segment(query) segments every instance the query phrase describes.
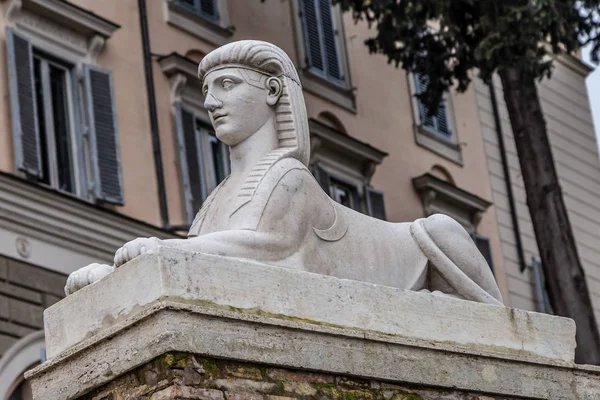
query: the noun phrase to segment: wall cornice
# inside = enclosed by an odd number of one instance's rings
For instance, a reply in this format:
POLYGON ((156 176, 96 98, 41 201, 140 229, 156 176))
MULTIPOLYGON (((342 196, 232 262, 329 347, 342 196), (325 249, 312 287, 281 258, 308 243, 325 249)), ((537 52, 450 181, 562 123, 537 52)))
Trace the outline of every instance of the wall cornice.
MULTIPOLYGON (((71 196, 55 191, 7 174, 0 173, 0 232, 7 237, 18 237, 32 243, 40 243, 40 245, 29 250, 29 254, 17 252, 21 259, 67 274, 74 266, 67 265, 69 260, 64 261, 66 265, 43 265, 44 256, 49 260, 42 249, 52 248, 63 251, 80 260, 89 258, 99 262, 110 262, 116 249, 126 242, 140 236, 145 237, 175 238, 175 234, 71 196)), ((0 253, 13 257, 15 244, 4 240, 0 249, 0 253)))

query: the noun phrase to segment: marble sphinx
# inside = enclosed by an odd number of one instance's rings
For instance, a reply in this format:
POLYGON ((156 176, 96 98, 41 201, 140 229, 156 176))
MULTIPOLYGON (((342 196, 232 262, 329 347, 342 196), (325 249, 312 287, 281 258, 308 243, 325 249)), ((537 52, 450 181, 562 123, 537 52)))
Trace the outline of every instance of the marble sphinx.
POLYGON ((324 192, 307 167, 309 160, 309 128, 301 84, 295 67, 283 50, 267 42, 245 40, 224 45, 205 56, 198 69, 205 101, 217 138, 230 147, 231 173, 210 195, 199 210, 186 239, 139 238, 125 244, 115 254, 114 265, 91 264, 69 275, 65 291, 69 294, 97 281, 134 258, 159 246, 166 246, 185 250, 254 260, 267 264, 417 291, 422 291, 502 306, 502 299, 491 270, 467 233, 459 223, 447 216, 438 214, 409 223, 392 223, 374 219, 336 203, 324 192))

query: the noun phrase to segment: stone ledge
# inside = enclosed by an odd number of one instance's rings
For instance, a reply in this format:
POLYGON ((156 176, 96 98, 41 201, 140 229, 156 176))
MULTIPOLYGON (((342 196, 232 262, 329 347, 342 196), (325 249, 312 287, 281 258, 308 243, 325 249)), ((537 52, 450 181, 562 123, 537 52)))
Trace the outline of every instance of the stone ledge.
POLYGON ((541 399, 580 400, 591 400, 600 398, 600 368, 576 366, 569 363, 554 361, 542 362, 539 358, 527 359, 478 351, 468 353, 456 345, 431 343, 429 347, 414 342, 410 343, 393 336, 343 328, 317 325, 311 323, 165 301, 160 301, 69 349, 28 373, 27 378, 32 380, 33 392, 55 400, 71 400, 108 383, 130 371, 166 353, 179 352, 222 359, 237 360, 267 365, 432 387, 478 392, 484 394, 541 399))
POLYGON ((462 351, 475 353, 484 352, 510 358, 551 360, 570 363, 573 359, 575 344, 575 326, 573 320, 536 313, 399 289, 267 265, 245 260, 182 251, 160 247, 157 252, 138 257, 99 282, 75 293, 46 310, 44 316, 48 358, 54 357, 68 348, 137 313, 144 307, 165 299, 217 309, 235 310, 242 314, 264 315, 279 319, 301 321, 309 325, 347 328, 375 334, 391 335, 395 340, 408 341, 424 347, 448 344, 462 351))

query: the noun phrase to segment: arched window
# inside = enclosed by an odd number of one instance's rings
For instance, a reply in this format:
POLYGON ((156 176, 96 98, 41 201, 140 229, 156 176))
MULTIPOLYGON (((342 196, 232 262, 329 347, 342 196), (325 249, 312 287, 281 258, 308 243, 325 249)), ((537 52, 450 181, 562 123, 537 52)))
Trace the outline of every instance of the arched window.
POLYGON ((45 357, 45 344, 43 331, 37 331, 26 336, 18 341, 5 353, 0 361, 0 399, 5 400, 32 400, 30 383, 24 380, 23 374, 28 370, 40 364, 45 357))

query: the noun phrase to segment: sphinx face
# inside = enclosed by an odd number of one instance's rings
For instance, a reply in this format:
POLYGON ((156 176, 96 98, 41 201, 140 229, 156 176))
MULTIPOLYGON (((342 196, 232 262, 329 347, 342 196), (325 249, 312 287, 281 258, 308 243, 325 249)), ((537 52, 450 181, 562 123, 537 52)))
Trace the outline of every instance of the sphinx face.
POLYGON ((203 93, 205 97, 205 106, 208 111, 218 139, 230 146, 235 146, 245 140, 260 129, 269 121, 275 119, 275 108, 268 103, 269 92, 265 84, 265 79, 258 79, 251 84, 247 83, 249 78, 246 73, 232 67, 211 72, 204 78, 203 93))

